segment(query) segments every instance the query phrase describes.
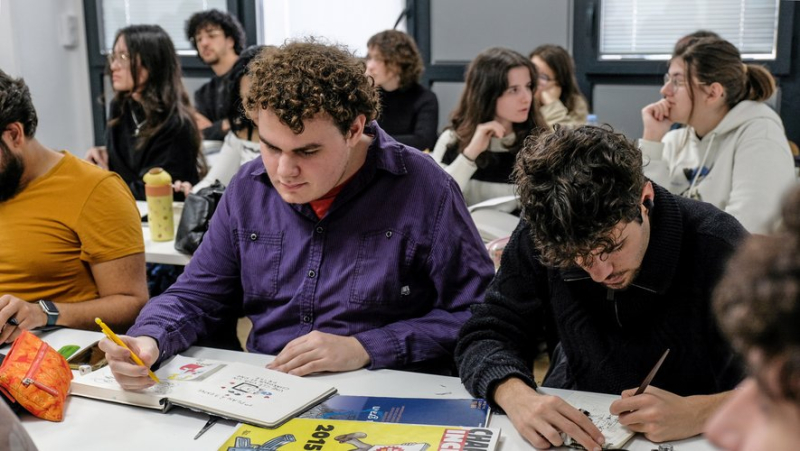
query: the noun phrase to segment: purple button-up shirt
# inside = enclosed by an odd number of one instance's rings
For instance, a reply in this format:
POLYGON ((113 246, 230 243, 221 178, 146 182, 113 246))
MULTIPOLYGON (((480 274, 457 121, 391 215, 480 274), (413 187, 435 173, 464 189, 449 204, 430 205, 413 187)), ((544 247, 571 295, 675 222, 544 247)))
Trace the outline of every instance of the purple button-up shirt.
POLYGON ((483 300, 484 291, 495 271, 467 209, 458 186, 429 156, 396 142, 373 122, 367 128, 367 134, 374 137, 364 165, 338 195, 324 218, 320 220, 308 204, 287 204, 272 185, 259 158, 243 166, 231 182, 216 211, 204 240, 183 274, 169 290, 147 303, 128 335, 148 335, 158 340, 162 359, 184 350, 213 331, 218 319, 243 312, 254 324, 246 346, 250 351, 277 355, 289 341, 315 330, 358 339, 371 358, 370 368, 405 368, 450 360, 460 327, 470 317, 469 305, 483 300))

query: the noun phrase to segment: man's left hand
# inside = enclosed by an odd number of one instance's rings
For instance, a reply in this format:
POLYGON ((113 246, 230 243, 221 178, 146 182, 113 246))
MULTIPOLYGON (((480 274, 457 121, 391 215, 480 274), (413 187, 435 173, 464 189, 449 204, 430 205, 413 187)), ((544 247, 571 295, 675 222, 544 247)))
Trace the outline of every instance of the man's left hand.
POLYGON ((30 330, 47 324, 47 316, 38 303, 32 302, 28 302, 11 295, 6 294, 0 296, 0 343, 10 343, 20 334, 22 330, 30 330), (16 326, 7 323, 12 317, 17 322, 16 326))
POLYGON ((320 372, 338 372, 354 370, 362 368, 368 364, 370 360, 369 355, 358 340, 353 337, 346 337, 315 331, 291 341, 284 348, 275 359, 267 368, 299 376, 320 372))
POLYGON ((647 439, 656 443, 671 440, 676 440, 694 436, 702 432, 702 428, 706 419, 704 403, 699 402, 699 397, 682 397, 667 391, 649 385, 643 394, 634 396, 636 389, 622 391, 622 399, 615 401, 610 408, 610 414, 619 415, 619 422, 633 431, 643 433, 647 439))

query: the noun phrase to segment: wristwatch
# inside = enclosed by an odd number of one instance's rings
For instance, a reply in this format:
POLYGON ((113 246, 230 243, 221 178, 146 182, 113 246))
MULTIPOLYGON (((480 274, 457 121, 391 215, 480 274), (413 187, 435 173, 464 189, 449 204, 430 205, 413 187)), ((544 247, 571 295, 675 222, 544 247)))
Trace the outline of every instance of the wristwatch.
POLYGON ((44 312, 47 316, 47 326, 54 326, 58 319, 59 315, 59 311, 53 302, 49 300, 39 300, 38 302, 40 306, 44 312))

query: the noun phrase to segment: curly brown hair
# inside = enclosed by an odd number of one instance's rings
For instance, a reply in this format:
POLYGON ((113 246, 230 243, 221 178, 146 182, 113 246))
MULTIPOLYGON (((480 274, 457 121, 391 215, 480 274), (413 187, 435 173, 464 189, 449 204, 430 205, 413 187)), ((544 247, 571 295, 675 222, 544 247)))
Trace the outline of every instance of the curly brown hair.
MULTIPOLYGON (((722 330, 735 347, 742 353, 755 349, 763 353, 767 365, 774 362, 779 365, 779 392, 772 395, 800 403, 800 299, 800 191, 796 190, 790 194, 784 207, 783 217, 786 230, 773 236, 763 236, 755 235, 749 238, 729 262, 727 271, 714 292, 714 309, 722 330)), ((756 377, 761 377, 756 367, 756 377)))
POLYGON ((400 87, 403 88, 419 81, 424 69, 423 61, 414 39, 409 35, 403 32, 395 30, 387 30, 373 35, 368 41, 367 46, 370 50, 374 48, 379 51, 389 69, 398 72, 400 87))
POLYGON ((358 115, 365 115, 368 122, 377 116, 380 106, 378 93, 371 81, 364 73, 364 64, 343 46, 323 44, 312 38, 306 40, 287 43, 274 52, 263 52, 250 64, 249 71, 252 81, 246 104, 248 111, 257 108, 270 110, 297 135, 304 131, 304 119, 310 119, 320 113, 329 115, 344 136, 358 115))
POLYGON ((529 137, 518 154, 514 175, 525 219, 531 225, 531 237, 543 263, 555 267, 572 267, 577 257, 591 265, 594 252, 609 252, 616 246, 612 232, 619 222, 628 222, 641 219, 640 198, 647 179, 643 176, 641 152, 623 135, 608 128, 587 126, 575 129, 556 126, 554 131, 529 137))

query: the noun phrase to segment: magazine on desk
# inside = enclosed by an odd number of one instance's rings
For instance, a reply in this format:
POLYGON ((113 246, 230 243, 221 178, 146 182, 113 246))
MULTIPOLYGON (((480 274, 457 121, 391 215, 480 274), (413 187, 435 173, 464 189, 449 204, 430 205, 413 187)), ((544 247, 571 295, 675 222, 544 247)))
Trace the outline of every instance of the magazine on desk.
POLYGON ((70 392, 74 395, 166 411, 175 405, 237 421, 265 427, 274 427, 308 409, 336 392, 334 387, 313 379, 294 376, 253 365, 176 356, 155 372, 161 382, 147 389, 132 391, 122 389, 114 378, 108 366, 94 372, 74 378, 70 392))
POLYGON ((337 395, 326 400, 301 414, 299 418, 310 418, 395 423, 483 427, 487 426, 491 411, 486 401, 482 399, 456 399, 402 398, 358 396, 337 395))
POLYGON ((245 425, 241 426, 219 449, 219 451, 245 451, 249 450, 290 451, 302 450, 317 451, 434 451, 438 450, 459 451, 488 451, 495 450, 499 441, 500 430, 496 428, 477 428, 450 426, 415 425, 336 420, 295 418, 275 429, 266 429, 245 425))

